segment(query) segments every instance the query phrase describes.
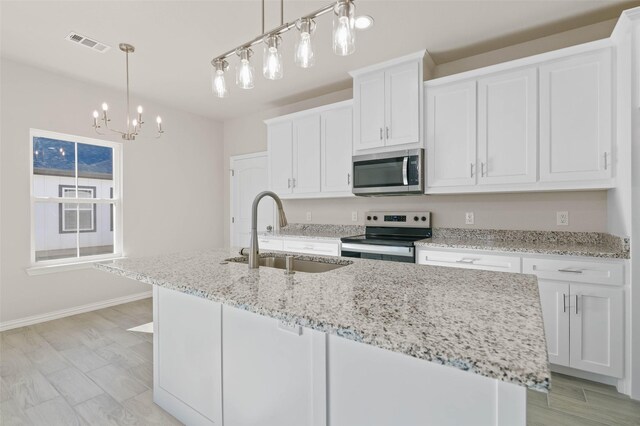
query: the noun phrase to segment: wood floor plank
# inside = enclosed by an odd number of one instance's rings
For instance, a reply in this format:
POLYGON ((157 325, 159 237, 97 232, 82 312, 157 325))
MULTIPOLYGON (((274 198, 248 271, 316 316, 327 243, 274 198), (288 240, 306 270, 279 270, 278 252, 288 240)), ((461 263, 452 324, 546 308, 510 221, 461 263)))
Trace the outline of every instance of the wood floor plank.
POLYGON ((125 408, 139 418, 144 420, 145 424, 154 425, 183 425, 180 422, 153 402, 152 390, 149 390, 133 398, 127 400, 123 402, 125 408))
POLYGON ((145 341, 138 335, 139 333, 129 331, 118 328, 114 328, 104 332, 104 335, 114 342, 124 347, 131 347, 139 344, 145 341))
POLYGON ((128 369, 128 373, 134 377, 146 386, 151 389, 153 388, 153 364, 150 362, 146 362, 142 364, 128 369))
POLYGON ((79 416, 67 402, 64 398, 58 397, 26 410, 27 415, 34 426, 49 426, 54 425, 77 426, 81 426, 81 421, 79 416))
POLYGON ((9 399, 0 403, 0 425, 7 426, 28 426, 32 425, 32 422, 16 401, 12 399, 9 399))
POLYGON ((82 345, 82 341, 71 331, 64 329, 58 329, 55 328, 39 332, 43 338, 53 347, 58 351, 61 351, 77 347, 82 345))
POLYGON ((0 376, 6 376, 19 374, 25 372, 29 372, 35 368, 29 359, 25 355, 25 354, 18 349, 10 346, 3 351, 0 357, 0 376))
POLYGON ((118 364, 130 368, 141 364, 146 361, 143 357, 132 350, 124 347, 116 343, 94 350, 96 354, 113 364, 118 364))
POLYGON ((56 372, 48 376, 48 379, 61 395, 73 406, 99 395, 103 393, 102 389, 86 376, 74 367, 70 367, 56 372))
POLYGON ((119 366, 110 364, 106 366, 87 373, 89 377, 97 383, 102 389, 116 400, 120 402, 138 395, 149 389, 146 385, 130 375, 127 370, 119 366))
POLYGON ((129 348, 130 349, 147 362, 152 363, 153 361, 153 345, 151 342, 143 341, 142 342, 129 348))
POLYGON ((31 327, 27 327, 21 332, 15 332, 7 334, 4 339, 8 344, 24 353, 36 350, 44 346, 48 346, 46 340, 31 327))
MULTIPOLYGON (((609 425, 632 426, 639 426, 635 418, 629 416, 628 412, 618 410, 613 406, 608 406, 603 404, 597 407, 589 403, 580 401, 560 395, 556 395, 549 393, 549 407, 558 411, 585 419, 602 423, 609 425)), ((612 397, 610 398, 616 400, 616 398, 612 397)))
POLYGON ((31 371, 10 375, 3 375, 2 378, 9 390, 12 399, 18 404, 20 408, 25 409, 43 403, 60 395, 46 378, 34 367, 31 371))
POLYGON ((60 352, 60 354, 83 373, 102 367, 109 364, 109 362, 95 353, 95 352, 83 345, 81 345, 74 348, 68 349, 60 352))
POLYGON ((106 319, 113 323, 117 324, 119 328, 124 330, 141 325, 140 320, 132 316, 112 308, 107 308, 95 312, 106 319))
POLYGON ((26 356, 37 369, 46 376, 47 375, 52 373, 69 367, 69 363, 53 347, 47 343, 46 346, 26 354, 26 356))
POLYGON ((536 405, 527 405, 527 426, 613 426, 602 423, 586 419, 548 408, 541 407, 536 405))
POLYGON ((117 401, 107 394, 103 394, 86 401, 74 407, 75 411, 90 425, 111 426, 135 425, 137 421, 136 417, 129 412, 117 401))

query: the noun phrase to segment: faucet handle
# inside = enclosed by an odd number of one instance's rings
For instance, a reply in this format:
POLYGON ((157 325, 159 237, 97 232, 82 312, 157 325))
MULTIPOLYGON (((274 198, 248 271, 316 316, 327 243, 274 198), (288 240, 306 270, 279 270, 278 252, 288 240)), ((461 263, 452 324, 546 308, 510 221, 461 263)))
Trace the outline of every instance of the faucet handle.
POLYGON ((269 233, 270 232, 273 230, 273 226, 269 225, 266 227, 266 229, 269 233))
POLYGON ((245 247, 240 249, 239 254, 242 256, 249 256, 249 252, 250 252, 249 248, 248 248, 245 247))

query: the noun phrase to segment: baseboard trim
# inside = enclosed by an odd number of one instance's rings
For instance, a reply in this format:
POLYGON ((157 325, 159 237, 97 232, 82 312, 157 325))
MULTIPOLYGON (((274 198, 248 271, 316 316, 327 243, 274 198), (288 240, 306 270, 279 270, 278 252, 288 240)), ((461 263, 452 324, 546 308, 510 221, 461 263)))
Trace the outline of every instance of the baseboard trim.
POLYGON ((44 322, 96 310, 152 297, 152 290, 121 297, 120 297, 97 302, 70 308, 32 316, 4 322, 0 322, 0 332, 44 322))

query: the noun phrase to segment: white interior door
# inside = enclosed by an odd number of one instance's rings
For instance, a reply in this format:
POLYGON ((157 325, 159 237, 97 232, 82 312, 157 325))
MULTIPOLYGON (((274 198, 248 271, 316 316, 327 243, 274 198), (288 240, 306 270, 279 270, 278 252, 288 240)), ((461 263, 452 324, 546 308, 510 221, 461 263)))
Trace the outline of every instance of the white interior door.
POLYGON ((538 280, 541 305, 542 309, 544 326, 548 350, 549 362, 559 365, 569 366, 569 319, 572 306, 569 299, 569 284, 564 282, 545 280, 538 280))
MULTIPOLYGON (((268 189, 267 152, 231 157, 231 168, 232 172, 231 183, 231 247, 248 247, 250 243, 251 215, 251 209, 254 198, 259 193, 268 189)), ((261 200, 258 212, 258 231, 266 231, 268 226, 274 227, 275 204, 269 196, 261 200)))

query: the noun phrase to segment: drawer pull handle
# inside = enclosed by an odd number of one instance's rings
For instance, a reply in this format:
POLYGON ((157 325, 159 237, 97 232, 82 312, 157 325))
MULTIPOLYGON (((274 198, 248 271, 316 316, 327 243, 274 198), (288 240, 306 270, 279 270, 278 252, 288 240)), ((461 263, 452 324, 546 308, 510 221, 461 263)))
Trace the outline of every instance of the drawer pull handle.
POLYGON ((472 264, 478 259, 476 259, 462 258, 464 259, 456 260, 456 263, 468 264, 472 264))
POLYGON ((558 269, 558 272, 572 273, 581 274, 584 272, 582 270, 570 269, 558 269))
POLYGON ((575 313, 577 316, 578 312, 578 295, 575 295, 575 313))
POLYGON ((566 299, 567 295, 563 293, 563 313, 566 313, 566 299))

